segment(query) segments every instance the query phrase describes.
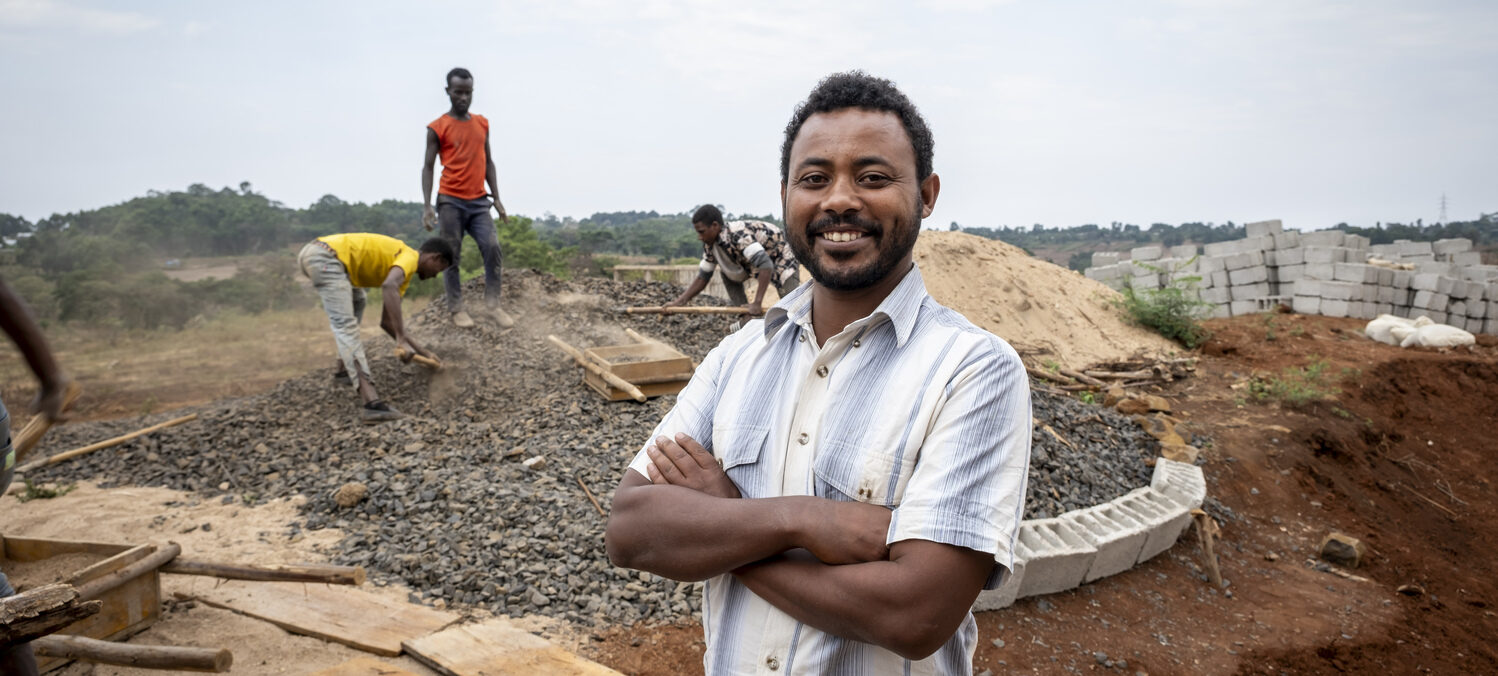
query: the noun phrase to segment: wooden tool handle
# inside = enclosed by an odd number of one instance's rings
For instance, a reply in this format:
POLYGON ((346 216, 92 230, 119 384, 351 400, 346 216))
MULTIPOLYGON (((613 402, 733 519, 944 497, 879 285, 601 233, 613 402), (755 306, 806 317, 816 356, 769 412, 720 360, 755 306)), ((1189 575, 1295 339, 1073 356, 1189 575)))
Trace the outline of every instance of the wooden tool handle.
POLYGON ((568 354, 578 364, 587 370, 601 377, 612 386, 627 393, 638 402, 644 403, 647 399, 639 388, 587 359, 583 353, 553 335, 549 335, 547 339, 568 354))
POLYGON ((39 638, 31 643, 36 655, 147 669, 178 670, 218 673, 228 672, 232 664, 232 653, 226 649, 216 649, 119 643, 69 635, 53 635, 39 638))
MULTIPOLYGON (((15 435, 13 441, 17 462, 23 461, 30 452, 39 442, 47 430, 57 422, 46 415, 37 415, 32 417, 19 433, 15 435)), ((75 381, 70 383, 65 391, 61 410, 66 413, 81 395, 82 387, 75 381)))
POLYGON ((351 585, 362 585, 366 577, 363 567, 316 564, 254 565, 223 564, 177 558, 160 568, 160 572, 167 573, 209 576, 228 579, 263 581, 309 582, 351 585))
MULTIPOLYGON (((409 358, 414 362, 436 369, 440 369, 443 365, 440 360, 429 358, 423 355, 418 354, 414 354, 409 358)), ((404 360, 410 352, 402 348, 397 347, 396 350, 397 357, 404 360)))
POLYGON ((182 424, 196 419, 199 415, 195 413, 160 423, 134 432, 30 462, 17 467, 16 472, 24 472, 37 467, 53 464, 84 454, 121 444, 141 436, 166 428, 182 424))
POLYGON ((624 310, 628 314, 712 314, 735 315, 747 314, 744 308, 739 306, 644 306, 642 307, 629 307, 624 310))

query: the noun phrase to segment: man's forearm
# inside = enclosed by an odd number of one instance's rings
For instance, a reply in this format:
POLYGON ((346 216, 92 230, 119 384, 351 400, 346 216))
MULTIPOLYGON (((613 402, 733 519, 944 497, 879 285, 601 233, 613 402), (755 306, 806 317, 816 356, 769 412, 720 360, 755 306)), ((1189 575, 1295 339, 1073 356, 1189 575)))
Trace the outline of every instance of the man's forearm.
POLYGON ((33 372, 44 385, 51 385, 63 381, 65 377, 38 326, 24 302, 0 279, 0 327, 15 343, 33 372))
POLYGON ((486 172, 486 179, 492 198, 495 203, 500 203, 500 198, 499 191, 497 185, 497 169, 491 158, 487 163, 486 172))
POLYGON ((799 621, 831 634, 879 645, 910 659, 922 659, 940 648, 959 628, 987 573, 982 554, 929 542, 914 541, 893 546, 891 560, 830 566, 799 550, 749 565, 735 571, 736 578, 757 595, 799 621), (916 554, 908 553, 911 545, 923 550, 916 554), (930 554, 941 557, 934 566, 930 554))
POLYGON ((713 497, 684 487, 651 484, 632 469, 616 493, 606 533, 607 551, 615 565, 642 570, 673 579, 687 581, 705 580, 794 547, 795 515, 803 498, 734 499, 713 497))
POLYGON ((701 292, 707 285, 707 279, 700 275, 693 280, 693 281, 677 298, 672 301, 674 303, 683 304, 689 301, 701 292))
POLYGON ((755 305, 762 305, 768 287, 772 277, 773 269, 759 269, 756 277, 757 285, 756 294, 753 303, 755 305))
POLYGON ((432 166, 428 165, 423 168, 422 177, 422 182, 423 202, 424 206, 432 206, 432 189, 434 177, 434 170, 432 166))
POLYGON ((399 341, 404 334, 400 292, 398 287, 392 288, 388 285, 382 287, 382 320, 381 325, 392 338, 399 341))

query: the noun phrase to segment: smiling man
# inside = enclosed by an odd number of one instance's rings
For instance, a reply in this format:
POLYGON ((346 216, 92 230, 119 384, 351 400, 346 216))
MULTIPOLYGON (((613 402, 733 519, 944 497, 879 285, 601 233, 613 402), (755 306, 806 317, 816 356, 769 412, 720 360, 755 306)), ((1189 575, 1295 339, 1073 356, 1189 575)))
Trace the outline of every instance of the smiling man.
POLYGON ((714 349, 634 460, 617 488, 605 539, 613 562, 679 580, 706 580, 703 613, 706 673, 970 674, 977 633, 970 607, 980 589, 996 587, 1008 573, 1022 512, 1031 430, 1028 380, 1013 348, 928 297, 912 253, 922 219, 931 214, 941 187, 932 167, 932 135, 913 104, 888 81, 853 71, 830 76, 816 87, 788 124, 782 149, 781 196, 789 244, 814 278, 714 349))

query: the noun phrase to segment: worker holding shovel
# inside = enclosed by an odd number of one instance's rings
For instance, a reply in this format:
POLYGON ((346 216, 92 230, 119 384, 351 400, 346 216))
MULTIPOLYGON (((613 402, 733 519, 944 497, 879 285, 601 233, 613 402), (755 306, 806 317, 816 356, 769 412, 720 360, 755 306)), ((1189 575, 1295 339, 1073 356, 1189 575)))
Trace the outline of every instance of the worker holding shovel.
MULTIPOLYGON (((0 278, 0 327, 16 344, 30 368, 40 381, 41 388, 33 405, 34 412, 49 421, 60 421, 66 396, 72 381, 57 363, 42 333, 22 300, 0 278)), ((29 642, 0 648, 0 674, 28 676, 39 673, 29 642)), ((11 482, 16 462, 16 456, 11 437, 8 412, 0 401, 0 495, 4 495, 11 482)), ((11 596, 15 593, 4 574, 0 571, 0 598, 11 596)))
POLYGON ((692 224, 704 249, 698 276, 684 292, 664 307, 682 306, 707 287, 715 271, 720 275, 731 302, 744 308, 747 316, 763 315, 763 300, 769 286, 773 284, 783 298, 800 285, 799 266, 781 230, 772 224, 760 221, 731 221, 725 224, 721 211, 714 205, 704 205, 696 210, 692 218, 692 224), (750 302, 746 294, 745 283, 751 275, 756 278, 757 286, 754 301, 750 302))
POLYGON ((393 237, 368 233, 348 233, 321 237, 307 244, 298 255, 299 265, 318 292, 335 338, 339 359, 335 380, 356 386, 363 402, 360 416, 365 425, 403 418, 399 411, 380 399, 372 383, 368 362, 359 335, 359 324, 365 304, 365 288, 379 288, 383 291, 381 328, 396 341, 397 350, 406 359, 419 356, 435 360, 435 355, 419 346, 405 330, 401 309, 401 299, 413 275, 426 280, 449 268, 456 261, 452 246, 440 236, 429 239, 417 250, 393 237))

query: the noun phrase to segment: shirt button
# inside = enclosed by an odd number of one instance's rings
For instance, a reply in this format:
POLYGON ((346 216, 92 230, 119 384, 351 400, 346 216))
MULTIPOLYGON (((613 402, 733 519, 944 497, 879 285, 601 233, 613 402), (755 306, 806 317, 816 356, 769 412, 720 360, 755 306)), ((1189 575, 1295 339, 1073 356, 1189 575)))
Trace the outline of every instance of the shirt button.
POLYGON ((797 338, 798 342, 802 342, 804 343, 806 339, 806 337, 804 333, 799 333, 797 338))
POLYGON ((861 340, 859 339, 855 339, 852 344, 852 347, 856 348, 861 346, 861 340))
POLYGON ((817 375, 824 378, 828 376, 829 370, 826 365, 822 365, 817 368, 817 375))
POLYGON ((766 659, 767 666, 771 671, 777 670, 780 665, 778 659, 772 656, 766 659))
POLYGON ((808 433, 803 432, 798 436, 797 440, 799 444, 804 445, 809 444, 810 437, 808 433))

